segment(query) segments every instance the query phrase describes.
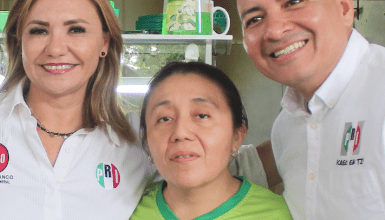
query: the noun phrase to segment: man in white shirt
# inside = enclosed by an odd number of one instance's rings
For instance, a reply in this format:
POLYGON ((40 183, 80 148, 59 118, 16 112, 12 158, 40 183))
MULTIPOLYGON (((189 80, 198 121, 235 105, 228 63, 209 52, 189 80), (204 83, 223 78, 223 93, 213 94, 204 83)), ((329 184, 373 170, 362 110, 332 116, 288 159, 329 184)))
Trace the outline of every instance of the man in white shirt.
POLYGON ((257 0, 238 0, 238 9, 242 22, 245 48, 256 66, 265 76, 288 86, 282 101, 282 110, 274 124, 272 134, 272 142, 275 159, 285 187, 284 195, 294 219, 385 219, 385 141, 383 132, 385 116, 385 99, 383 95, 385 84, 385 47, 370 44, 353 28, 354 10, 352 0, 291 0, 287 1, 257 0))

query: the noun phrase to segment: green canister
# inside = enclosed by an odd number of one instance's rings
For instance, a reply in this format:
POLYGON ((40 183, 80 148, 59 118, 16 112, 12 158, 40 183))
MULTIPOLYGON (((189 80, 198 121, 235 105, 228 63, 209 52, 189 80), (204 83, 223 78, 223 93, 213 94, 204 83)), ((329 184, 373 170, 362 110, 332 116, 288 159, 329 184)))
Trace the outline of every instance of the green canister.
POLYGON ((211 17, 212 7, 209 0, 164 0, 164 10, 163 17, 162 34, 170 34, 193 35, 212 35, 212 24, 211 17))

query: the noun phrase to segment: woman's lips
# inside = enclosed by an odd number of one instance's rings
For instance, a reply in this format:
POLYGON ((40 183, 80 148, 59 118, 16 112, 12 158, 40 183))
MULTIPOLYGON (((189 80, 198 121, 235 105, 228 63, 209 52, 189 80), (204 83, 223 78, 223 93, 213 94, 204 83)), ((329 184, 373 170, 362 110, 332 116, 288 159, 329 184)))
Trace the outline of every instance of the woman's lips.
POLYGON ((73 64, 48 64, 46 65, 42 65, 43 69, 47 72, 52 74, 57 75, 63 74, 72 70, 77 66, 73 64))
POLYGON ((170 159, 171 161, 180 163, 192 161, 197 159, 198 157, 199 159, 199 155, 193 152, 177 152, 172 155, 170 159))

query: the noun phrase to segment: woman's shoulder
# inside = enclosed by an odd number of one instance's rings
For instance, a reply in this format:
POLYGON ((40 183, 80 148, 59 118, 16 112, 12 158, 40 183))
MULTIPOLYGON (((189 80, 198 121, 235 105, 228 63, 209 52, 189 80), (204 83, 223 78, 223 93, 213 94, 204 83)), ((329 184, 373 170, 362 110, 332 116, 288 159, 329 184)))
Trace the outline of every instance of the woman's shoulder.
POLYGON ((239 209, 244 214, 252 216, 258 217, 258 219, 292 219, 291 215, 284 199, 282 195, 275 194, 268 189, 261 186, 255 184, 245 179, 243 181, 247 181, 250 185, 249 191, 240 204, 239 209))
POLYGON ((163 218, 158 209, 156 198, 158 193, 161 188, 163 181, 162 181, 151 184, 145 190, 143 195, 139 203, 130 219, 133 220, 144 220, 163 219, 163 218))
POLYGON ((256 184, 246 179, 245 180, 250 183, 250 192, 248 193, 254 194, 258 194, 259 196, 259 197, 267 199, 279 200, 283 199, 283 196, 272 192, 272 191, 267 188, 264 187, 256 184))

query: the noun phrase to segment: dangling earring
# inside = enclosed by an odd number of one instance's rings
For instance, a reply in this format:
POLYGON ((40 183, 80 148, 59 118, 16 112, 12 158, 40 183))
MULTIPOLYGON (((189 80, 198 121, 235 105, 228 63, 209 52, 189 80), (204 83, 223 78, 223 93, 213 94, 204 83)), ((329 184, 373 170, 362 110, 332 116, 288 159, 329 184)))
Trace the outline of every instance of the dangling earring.
POLYGON ((101 51, 101 57, 105 57, 106 55, 107 54, 103 51, 102 53, 101 51))
POLYGON ((234 158, 238 157, 239 153, 240 154, 239 150, 236 151, 231 153, 231 156, 234 158))
POLYGON ((152 157, 151 156, 150 154, 148 157, 148 161, 153 164, 154 164, 154 161, 152 157))

